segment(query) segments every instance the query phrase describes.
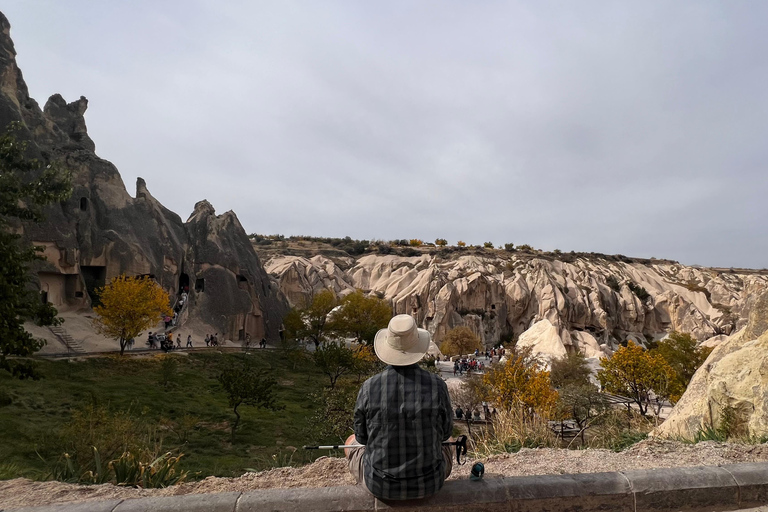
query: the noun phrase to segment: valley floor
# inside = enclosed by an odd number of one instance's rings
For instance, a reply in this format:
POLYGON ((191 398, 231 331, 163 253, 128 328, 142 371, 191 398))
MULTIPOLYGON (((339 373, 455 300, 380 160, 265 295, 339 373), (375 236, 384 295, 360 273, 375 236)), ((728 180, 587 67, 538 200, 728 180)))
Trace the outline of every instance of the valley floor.
MULTIPOLYGON (((727 464, 749 462, 768 461, 768 444, 755 445, 706 441, 694 445, 670 441, 646 440, 618 453, 607 450, 524 449, 517 453, 493 456, 482 460, 486 467, 485 478, 509 476, 610 472, 625 470, 727 464)), ((198 493, 211 493, 272 488, 317 487, 352 485, 354 481, 347 471, 344 458, 321 457, 311 464, 296 468, 282 467, 256 473, 248 473, 236 478, 209 477, 203 480, 162 489, 142 489, 119 487, 113 485, 85 486, 55 482, 37 482, 22 478, 0 482, 0 509, 16 507, 117 498, 135 498, 149 496, 167 496, 198 493)), ((469 460, 466 465, 455 467, 450 479, 467 479, 473 462, 469 460)))

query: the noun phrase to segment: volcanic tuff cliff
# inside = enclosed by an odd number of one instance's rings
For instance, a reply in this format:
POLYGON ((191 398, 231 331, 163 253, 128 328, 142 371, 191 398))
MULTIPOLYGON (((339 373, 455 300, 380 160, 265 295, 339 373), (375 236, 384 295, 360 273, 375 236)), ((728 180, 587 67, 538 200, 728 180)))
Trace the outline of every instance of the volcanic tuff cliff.
POLYGON ((659 339, 672 330, 689 332, 699 340, 713 343, 745 325, 748 312, 761 292, 768 287, 768 275, 762 272, 688 267, 675 262, 656 260, 636 260, 595 256, 561 257, 487 249, 446 251, 434 250, 410 257, 369 253, 358 258, 329 258, 320 254, 310 257, 275 254, 264 264, 292 305, 301 305, 318 291, 327 288, 342 296, 358 288, 391 301, 395 313, 407 313, 415 316, 420 326, 430 331, 438 343, 446 331, 460 325, 470 326, 487 345, 515 339, 546 356, 557 356, 577 347, 592 358, 610 354, 618 344, 628 339, 644 344, 650 339, 659 339))
POLYGON ((83 97, 69 104, 58 94, 51 96, 42 110, 29 93, 16 62, 8 19, 0 12, 0 130, 15 120, 21 123, 19 137, 29 142, 30 153, 45 160, 56 160, 73 170, 74 191, 70 199, 49 208, 45 224, 22 226, 25 238, 45 248, 46 263, 39 269, 38 276, 44 297, 60 309, 89 306, 94 289, 120 274, 151 275, 173 296, 185 286, 190 290, 189 306, 183 317, 199 318, 231 340, 248 333, 255 337, 276 338, 287 305, 278 290, 274 289, 235 214, 230 211, 218 216, 207 201, 200 201, 186 222, 165 207, 151 195, 143 179, 137 179, 136 198, 130 196, 115 165, 95 155, 95 145, 88 135, 84 115, 89 102, 83 97))
POLYGON ((768 361, 766 354, 768 347, 768 293, 764 293, 750 312, 747 325, 717 346, 694 375, 685 392, 668 417, 654 432, 656 436, 692 439, 701 430, 709 428, 727 430, 730 436, 748 436, 759 439, 768 433, 768 361))

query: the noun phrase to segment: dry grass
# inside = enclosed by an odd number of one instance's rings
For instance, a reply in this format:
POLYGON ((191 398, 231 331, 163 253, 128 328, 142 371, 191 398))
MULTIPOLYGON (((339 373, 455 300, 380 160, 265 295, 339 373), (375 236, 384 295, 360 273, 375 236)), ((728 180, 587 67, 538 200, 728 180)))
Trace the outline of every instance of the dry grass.
POLYGON ((546 418, 539 415, 532 414, 519 407, 508 410, 501 410, 496 414, 490 427, 474 439, 473 457, 478 458, 486 457, 493 454, 518 452, 521 448, 533 448, 554 447, 559 444, 555 435, 549 427, 546 418))
POLYGON ((564 447, 576 449, 587 448, 602 448, 620 451, 646 438, 654 426, 653 421, 643 417, 634 411, 627 412, 622 410, 613 409, 593 420, 584 431, 583 442, 581 436, 565 440, 558 438, 549 426, 546 415, 530 414, 521 407, 499 412, 490 426, 476 436, 472 443, 473 457, 481 458, 500 453, 514 453, 523 448, 546 448, 564 447))

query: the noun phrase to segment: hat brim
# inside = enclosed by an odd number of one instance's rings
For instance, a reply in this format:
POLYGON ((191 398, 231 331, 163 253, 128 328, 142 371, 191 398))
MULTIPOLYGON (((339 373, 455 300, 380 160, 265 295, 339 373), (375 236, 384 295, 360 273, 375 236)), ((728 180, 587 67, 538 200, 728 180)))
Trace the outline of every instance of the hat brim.
POLYGON ((419 362, 424 356, 429 348, 430 336, 428 331, 418 328, 418 342, 407 351, 403 351, 392 348, 387 342, 389 330, 385 328, 378 331, 374 340, 374 349, 377 356, 380 360, 389 365, 398 366, 407 366, 419 362))

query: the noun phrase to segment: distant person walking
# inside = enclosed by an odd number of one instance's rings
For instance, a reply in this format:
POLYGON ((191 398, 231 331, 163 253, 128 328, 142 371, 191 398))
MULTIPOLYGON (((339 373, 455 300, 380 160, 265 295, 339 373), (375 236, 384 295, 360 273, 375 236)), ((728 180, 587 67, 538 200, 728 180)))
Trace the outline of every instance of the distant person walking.
POLYGON ((186 345, 187 348, 191 348, 193 347, 192 342, 192 337, 190 333, 187 338, 186 345))

